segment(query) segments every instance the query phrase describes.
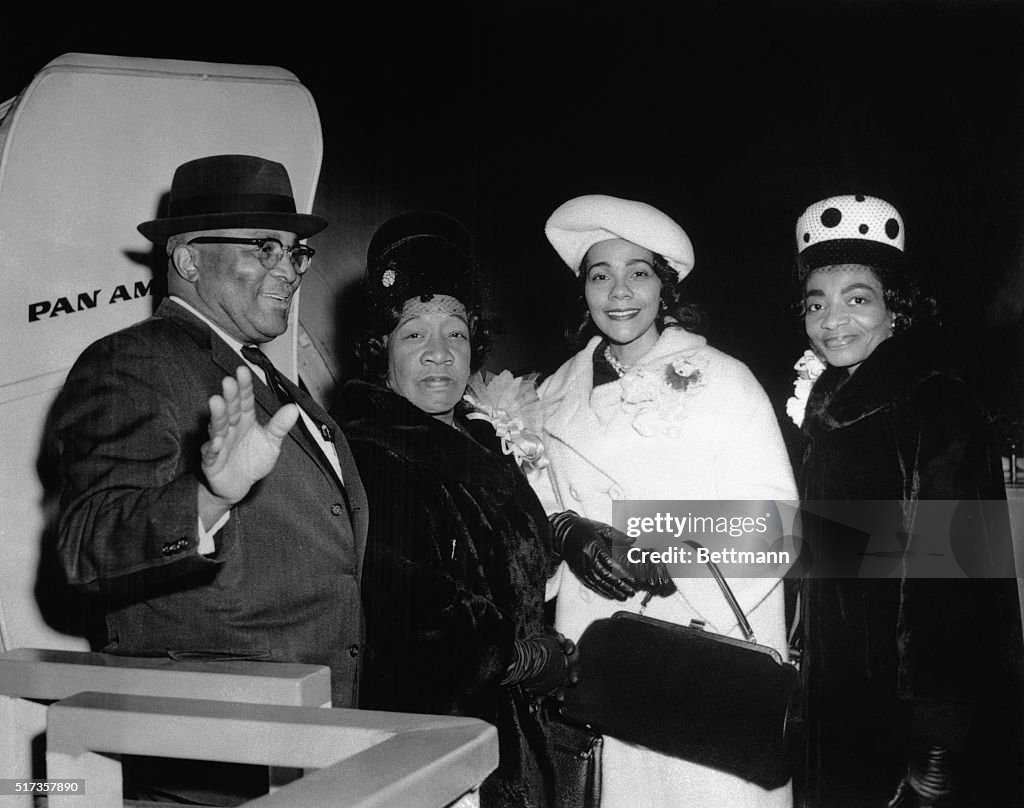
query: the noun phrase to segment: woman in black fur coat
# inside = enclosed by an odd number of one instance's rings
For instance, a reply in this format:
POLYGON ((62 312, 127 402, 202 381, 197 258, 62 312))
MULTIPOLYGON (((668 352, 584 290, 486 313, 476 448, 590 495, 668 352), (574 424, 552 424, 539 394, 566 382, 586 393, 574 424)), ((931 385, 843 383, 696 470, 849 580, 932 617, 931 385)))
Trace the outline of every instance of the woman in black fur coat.
MULTIPOLYGON (((491 420, 467 418, 463 397, 471 371, 481 364, 486 344, 470 236, 459 222, 441 214, 417 211, 391 219, 380 227, 370 243, 365 288, 370 328, 360 347, 367 380, 346 383, 333 410, 351 446, 369 501, 369 531, 362 575, 367 640, 360 683, 360 707, 377 710, 471 716, 493 723, 499 731, 500 763, 481 788, 482 806, 555 806, 552 762, 547 747, 545 714, 539 700, 570 678, 574 648, 544 625, 545 583, 554 570, 549 520, 518 465, 516 452, 506 454, 491 420)), ((508 435, 518 449, 523 436, 508 435)))
POLYGON ((809 439, 799 475, 809 569, 801 588, 802 668, 806 689, 807 756, 805 769, 796 786, 803 805, 827 808, 862 806, 968 806, 1021 804, 1021 627, 1000 455, 984 410, 957 368, 906 264, 902 218, 893 206, 872 196, 836 196, 811 205, 797 221, 797 263, 806 331, 819 363, 811 356, 788 409, 809 439), (840 514, 851 499, 865 501, 846 511, 885 527, 871 531, 840 514), (922 572, 922 563, 942 557, 949 575, 922 572), (942 506, 953 518, 932 518, 942 506))

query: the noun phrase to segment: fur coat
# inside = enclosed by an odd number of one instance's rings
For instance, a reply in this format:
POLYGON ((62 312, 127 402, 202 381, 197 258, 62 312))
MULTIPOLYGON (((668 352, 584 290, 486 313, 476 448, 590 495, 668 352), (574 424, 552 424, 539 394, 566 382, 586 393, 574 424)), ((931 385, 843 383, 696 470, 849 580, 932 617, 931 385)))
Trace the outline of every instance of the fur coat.
POLYGON ((359 705, 367 709, 472 716, 497 725, 500 745, 500 766, 482 785, 482 806, 549 806, 552 771, 544 739, 543 714, 520 688, 500 685, 512 656, 514 640, 544 632, 544 583, 552 571, 550 527, 544 511, 513 459, 502 455, 491 426, 485 421, 460 422, 472 437, 422 412, 402 397, 374 385, 356 381, 344 385, 334 411, 349 440, 370 504, 370 526, 362 575, 367 643, 359 705))
POLYGON ((813 560, 801 594, 808 738, 806 774, 800 789, 810 806, 880 805, 894 793, 912 746, 936 744, 967 750, 970 788, 994 788, 1000 774, 1020 770, 1020 715, 1014 681, 1021 677, 1020 616, 1014 579, 1002 577, 972 580, 913 576, 915 555, 940 553, 945 538, 925 530, 919 501, 958 500, 971 514, 957 541, 967 541, 973 554, 1012 571, 1012 547, 998 447, 981 406, 947 357, 937 329, 917 327, 883 341, 852 376, 843 369, 828 367, 811 389, 803 429, 809 438, 800 475, 802 500, 811 512, 816 501, 871 500, 875 511, 889 509, 892 532, 902 544, 891 556, 893 573, 886 578, 857 575, 862 561, 876 558, 867 535, 805 512, 805 539, 813 560))
MULTIPOLYGON (((776 418, 765 393, 746 365, 708 345, 704 338, 679 328, 667 328, 649 354, 624 378, 594 388, 593 356, 601 341, 598 336, 538 387, 544 413, 544 444, 548 467, 531 473, 531 481, 549 513, 570 509, 586 517, 611 524, 614 500, 795 500, 797 491, 776 418), (665 383, 669 372, 688 380, 665 383)), ((605 745, 603 804, 606 808, 689 804, 707 806, 789 806, 789 786, 768 792, 736 777, 607 738, 605 745)), ((694 618, 705 620, 709 630, 740 637, 737 621, 716 583, 709 577, 675 579, 680 590, 667 598, 654 598, 644 613, 648 616, 686 625, 694 618)), ((549 597, 556 597, 556 629, 577 640, 589 623, 620 610, 639 612, 644 592, 621 604, 592 592, 563 564, 549 584, 549 597)), ((785 658, 787 649, 781 579, 777 577, 728 579, 761 644, 774 646, 785 658)))

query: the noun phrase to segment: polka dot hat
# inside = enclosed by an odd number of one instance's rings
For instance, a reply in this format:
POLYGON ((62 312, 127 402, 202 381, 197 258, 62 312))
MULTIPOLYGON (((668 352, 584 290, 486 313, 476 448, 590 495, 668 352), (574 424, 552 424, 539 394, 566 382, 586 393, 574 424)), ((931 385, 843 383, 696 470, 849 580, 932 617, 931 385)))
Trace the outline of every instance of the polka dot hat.
POLYGON ((853 263, 889 269, 903 268, 905 231, 901 215, 893 205, 877 197, 857 194, 830 197, 810 205, 798 219, 796 227, 797 261, 798 272, 801 279, 815 269, 825 266, 853 263))

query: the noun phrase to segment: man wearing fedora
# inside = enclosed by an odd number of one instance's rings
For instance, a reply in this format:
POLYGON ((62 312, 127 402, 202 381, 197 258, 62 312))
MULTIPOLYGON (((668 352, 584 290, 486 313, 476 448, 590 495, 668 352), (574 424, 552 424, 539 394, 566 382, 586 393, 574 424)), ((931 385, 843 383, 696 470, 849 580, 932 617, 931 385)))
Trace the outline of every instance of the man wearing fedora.
POLYGON ((365 495, 345 438, 328 414, 301 389, 277 372, 258 348, 286 331, 291 302, 314 251, 299 242, 327 226, 321 217, 297 213, 285 166, 251 155, 218 155, 186 162, 175 171, 166 216, 138 225, 141 233, 168 253, 168 296, 149 319, 96 341, 78 358, 54 407, 62 476, 59 553, 70 583, 100 595, 107 620, 106 652, 134 656, 298 662, 330 666, 334 706, 356 706, 363 619, 359 592, 367 519, 365 495))

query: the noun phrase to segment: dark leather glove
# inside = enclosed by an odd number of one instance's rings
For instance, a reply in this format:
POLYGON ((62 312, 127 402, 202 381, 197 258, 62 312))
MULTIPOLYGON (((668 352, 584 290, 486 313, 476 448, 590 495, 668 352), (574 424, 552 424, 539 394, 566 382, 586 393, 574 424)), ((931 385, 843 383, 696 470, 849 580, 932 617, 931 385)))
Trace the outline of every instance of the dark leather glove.
POLYGON ((507 685, 517 684, 532 695, 543 696, 557 694, 564 684, 575 684, 578 680, 576 661, 578 656, 574 643, 560 634, 541 635, 515 641, 512 658, 502 684, 507 685))
POLYGON ((605 597, 623 602, 636 592, 632 578, 614 557, 611 551, 614 547, 623 547, 623 552, 636 541, 609 525, 585 518, 568 509, 549 518, 554 531, 555 551, 568 565, 584 585, 605 597))
POLYGON ((612 549, 613 558, 618 562, 633 581, 638 590, 644 590, 655 596, 667 597, 677 591, 677 587, 670 574, 664 562, 653 562, 646 560, 633 562, 628 560, 628 548, 621 548, 617 546, 612 549))
POLYGON ((957 804, 954 794, 952 780, 952 755, 945 747, 934 745, 917 751, 909 763, 907 773, 889 804, 889 808, 954 808, 957 804))

